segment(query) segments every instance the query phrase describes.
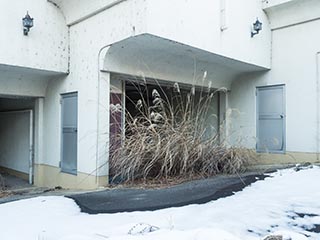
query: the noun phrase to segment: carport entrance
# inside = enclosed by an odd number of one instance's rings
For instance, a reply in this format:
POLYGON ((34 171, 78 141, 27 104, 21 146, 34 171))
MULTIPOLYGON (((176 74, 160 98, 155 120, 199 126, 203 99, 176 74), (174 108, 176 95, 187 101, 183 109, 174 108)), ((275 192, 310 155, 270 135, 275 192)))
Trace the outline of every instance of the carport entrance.
MULTIPOLYGON (((97 175, 105 176, 110 175, 108 162, 114 151, 113 145, 116 149, 122 138, 115 140, 113 136, 118 136, 123 137, 120 131, 125 129, 125 109, 130 110, 130 104, 133 105, 131 101, 127 101, 129 96, 132 99, 136 100, 137 94, 136 87, 130 83, 134 82, 139 85, 139 77, 143 85, 149 84, 149 79, 158 81, 155 85, 156 89, 159 83, 167 94, 172 92, 175 83, 179 83, 179 87, 181 91, 186 90, 182 87, 187 86, 187 92, 190 92, 190 86, 196 86, 201 89, 222 89, 226 90, 231 89, 232 82, 242 75, 251 72, 260 72, 268 70, 267 68, 254 65, 220 55, 217 53, 207 51, 188 45, 149 34, 139 34, 112 44, 101 49, 99 56, 99 65, 98 100, 98 128, 99 136, 97 140, 98 145, 97 150, 97 169, 101 169, 97 175), (110 102, 110 111, 106 111, 103 102, 110 102), (109 147, 109 154, 105 154, 103 150, 109 147)), ((216 108, 212 108, 212 113, 216 113, 217 116, 207 122, 217 122, 218 127, 214 129, 219 132, 218 137, 221 136, 220 140, 226 141, 229 130, 228 117, 227 113, 228 107, 228 94, 224 92, 220 92, 215 97, 216 108)), ((146 94, 142 94, 141 99, 147 99, 146 94)), ((134 115, 134 108, 132 108, 130 113, 134 115)), ((209 131, 204 134, 211 134, 209 131)), ((142 87, 142 92, 146 92, 142 87)))
MULTIPOLYGON (((208 139, 216 135, 216 141, 220 141, 220 129, 219 122, 221 121, 219 112, 220 102, 220 92, 216 89, 169 81, 152 79, 129 75, 112 73, 110 79, 110 99, 109 138, 109 158, 117 161, 116 153, 124 139, 131 136, 135 130, 133 121, 150 122, 162 125, 164 118, 157 120, 152 118, 152 114, 156 115, 159 110, 159 105, 156 105, 156 100, 154 96, 157 95, 157 99, 162 102, 161 107, 166 110, 160 113, 167 112, 162 116, 166 116, 166 121, 174 123, 171 125, 179 125, 187 115, 191 115, 190 120, 202 124, 199 128, 203 126, 201 133, 204 139, 208 139), (197 119, 202 117, 203 121, 197 119)), ((111 170, 110 177, 114 184, 121 180, 120 178, 113 179, 115 174, 111 170)))
MULTIPOLYGON (((5 97, 0 99, 0 169, 4 176, 8 174, 21 178, 31 184, 33 183, 33 141, 34 130, 33 132, 34 124, 33 115, 35 103, 35 98, 5 97)), ((8 181, 13 178, 7 178, 8 181)))

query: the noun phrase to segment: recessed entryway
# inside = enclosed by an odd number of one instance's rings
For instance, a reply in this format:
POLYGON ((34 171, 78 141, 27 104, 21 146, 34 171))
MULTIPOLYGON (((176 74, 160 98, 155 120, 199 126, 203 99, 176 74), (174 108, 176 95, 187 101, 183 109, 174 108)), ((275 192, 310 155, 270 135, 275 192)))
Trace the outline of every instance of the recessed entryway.
MULTIPOLYGON (((220 106, 220 94, 217 89, 186 84, 165 80, 147 79, 135 76, 117 75, 111 75, 110 88, 110 129, 109 153, 110 165, 119 161, 118 154, 121 146, 125 146, 128 139, 135 145, 136 133, 148 129, 154 128, 163 129, 174 129, 188 122, 189 132, 194 128, 202 139, 215 139, 214 141, 219 141, 220 120, 219 116, 220 106), (135 127, 139 124, 139 128, 135 127)), ((119 178, 112 178, 119 172, 115 171, 110 167, 110 177, 114 183, 124 180, 119 178)), ((142 144, 146 147, 149 143, 148 140, 142 144)), ((162 136, 162 131, 158 136, 162 136)))
POLYGON ((9 180, 14 178, 8 176, 14 176, 19 178, 22 184, 33 184, 33 165, 34 147, 33 149, 34 141, 34 116, 35 98, 12 96, 6 96, 4 97, 0 97, 0 169, 5 179, 9 180))

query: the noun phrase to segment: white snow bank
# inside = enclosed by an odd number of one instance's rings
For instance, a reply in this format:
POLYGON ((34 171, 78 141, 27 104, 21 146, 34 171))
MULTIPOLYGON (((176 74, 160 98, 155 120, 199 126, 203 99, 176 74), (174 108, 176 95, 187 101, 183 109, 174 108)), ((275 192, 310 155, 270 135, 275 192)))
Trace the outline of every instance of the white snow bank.
POLYGON ((155 211, 111 214, 88 215, 80 212, 79 207, 70 199, 62 197, 41 197, 4 204, 0 205, 0 240, 99 240, 103 239, 118 240, 167 240, 171 239, 180 240, 252 240, 263 239, 264 236, 271 234, 281 234, 286 239, 298 240, 313 239, 320 239, 320 234, 310 231, 316 224, 320 224, 320 167, 313 168, 296 172, 292 169, 278 171, 263 181, 259 181, 232 196, 200 205, 193 205, 177 208, 172 208, 155 211), (142 234, 129 234, 130 229, 140 223, 144 223, 149 226, 155 226, 160 229, 149 233, 147 231, 142 234))

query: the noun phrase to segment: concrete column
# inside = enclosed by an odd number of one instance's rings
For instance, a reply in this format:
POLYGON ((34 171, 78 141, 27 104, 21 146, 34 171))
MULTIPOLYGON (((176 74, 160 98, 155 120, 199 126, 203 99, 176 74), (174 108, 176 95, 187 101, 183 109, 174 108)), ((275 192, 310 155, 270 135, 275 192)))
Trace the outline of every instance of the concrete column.
POLYGON ((109 116, 110 82, 110 73, 106 72, 100 72, 99 77, 99 90, 98 109, 97 140, 97 178, 99 186, 106 185, 108 180, 109 170, 108 160, 109 156, 109 116))
POLYGON ((37 185, 41 185, 40 179, 44 178, 40 175, 42 174, 39 169, 37 165, 45 163, 44 162, 44 149, 43 140, 44 128, 43 130, 44 122, 44 117, 43 113, 44 107, 44 99, 42 98, 37 98, 35 102, 34 126, 34 156, 34 171, 33 169, 34 175, 34 184, 37 185))

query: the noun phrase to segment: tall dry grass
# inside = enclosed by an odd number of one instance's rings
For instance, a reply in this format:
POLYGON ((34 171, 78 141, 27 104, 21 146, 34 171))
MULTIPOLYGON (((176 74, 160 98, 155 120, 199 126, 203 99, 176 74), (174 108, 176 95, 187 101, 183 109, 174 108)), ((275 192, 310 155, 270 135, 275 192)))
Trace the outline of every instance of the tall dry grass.
POLYGON ((5 190, 6 186, 5 187, 5 182, 4 178, 0 173, 0 192, 5 190))
MULTIPOLYGON (((124 131, 115 136, 112 142, 116 144, 110 156, 110 175, 116 178, 120 178, 125 181, 132 181, 140 179, 165 179, 175 177, 189 178, 196 175, 207 177, 222 173, 231 174, 239 172, 243 170, 252 157, 252 151, 241 147, 229 147, 225 137, 223 140, 219 133, 225 124, 220 124, 218 128, 212 119, 217 118, 210 109, 215 95, 224 89, 212 90, 210 86, 206 89, 202 88, 197 90, 193 85, 186 94, 182 94, 179 86, 176 82, 173 86, 174 94, 170 96, 159 86, 144 94, 139 85, 136 90, 140 93, 141 97, 138 101, 134 102, 137 114, 133 116, 127 110, 124 131)), ((118 107, 113 111, 122 111, 118 107)))

